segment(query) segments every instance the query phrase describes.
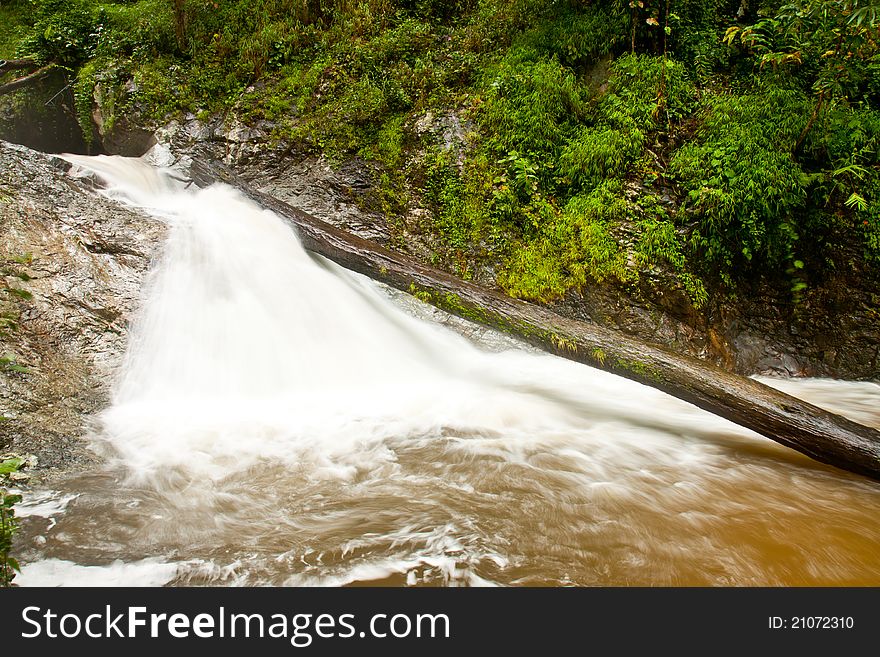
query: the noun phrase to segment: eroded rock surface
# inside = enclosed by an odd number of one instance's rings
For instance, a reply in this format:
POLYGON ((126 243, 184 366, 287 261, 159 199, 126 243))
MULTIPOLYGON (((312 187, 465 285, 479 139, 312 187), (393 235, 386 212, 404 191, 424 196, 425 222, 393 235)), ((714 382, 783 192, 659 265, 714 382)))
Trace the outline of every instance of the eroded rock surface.
POLYGON ((162 222, 98 196, 88 188, 89 182, 70 177, 67 164, 60 159, 0 141, 0 252, 3 268, 0 284, 0 313, 4 319, 0 340, 3 362, 0 371, 0 448, 37 455, 41 468, 54 470, 92 458, 82 439, 90 430, 91 416, 107 404, 114 373, 124 354, 128 322, 137 308, 145 275, 166 231, 162 222))

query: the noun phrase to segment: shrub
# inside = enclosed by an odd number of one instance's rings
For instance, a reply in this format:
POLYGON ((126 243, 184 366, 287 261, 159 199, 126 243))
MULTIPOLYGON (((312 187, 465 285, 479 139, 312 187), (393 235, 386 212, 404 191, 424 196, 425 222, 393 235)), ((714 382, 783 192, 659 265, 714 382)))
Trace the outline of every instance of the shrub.
POLYGON ((792 157, 791 150, 810 110, 809 99, 801 92, 765 84, 755 93, 718 95, 709 100, 707 117, 696 140, 686 144, 675 153, 669 170, 682 184, 687 193, 689 206, 697 214, 699 221, 692 235, 693 243, 707 259, 708 265, 718 267, 723 279, 731 281, 734 270, 744 275, 752 264, 778 267, 792 260, 799 234, 795 216, 806 205, 808 180, 801 167, 792 157))
POLYGON ((531 60, 532 53, 514 50, 496 66, 491 68, 484 80, 485 95, 484 102, 476 117, 487 136, 487 145, 498 154, 505 155, 515 150, 540 162, 554 159, 564 141, 585 111, 586 88, 578 82, 573 72, 556 61, 543 58, 531 60))
POLYGON ((690 113, 694 108, 696 92, 682 65, 672 60, 663 61, 662 57, 624 55, 613 63, 607 91, 600 99, 594 116, 595 126, 580 128, 566 145, 559 158, 559 173, 565 177, 578 189, 588 189, 607 177, 623 177, 644 149, 647 132, 660 128, 660 117, 664 116, 670 120, 679 120, 690 113))
POLYGON ((559 163, 559 172, 569 180, 576 188, 587 189, 597 184, 606 177, 614 178, 623 176, 630 165, 643 150, 645 136, 639 129, 622 130, 608 127, 588 128, 584 127, 566 146, 560 156, 559 163))
POLYGON ((690 114, 696 106, 696 90, 683 64, 673 59, 649 55, 628 55, 617 58, 613 64, 607 92, 600 100, 599 111, 602 120, 613 126, 624 129, 633 127, 644 131, 656 129, 662 125, 660 120, 678 121, 690 114))
POLYGON ((499 281, 507 293, 516 297, 546 301, 561 297, 567 290, 582 286, 589 281, 601 282, 607 279, 626 281, 634 279, 634 273, 627 269, 626 255, 611 232, 612 226, 626 215, 626 205, 619 182, 606 182, 591 192, 573 197, 561 212, 549 204, 543 204, 540 209, 539 236, 514 251, 506 267, 499 277, 499 281))
POLYGON ((103 17, 103 11, 93 12, 93 4, 84 0, 34 0, 35 17, 33 27, 28 35, 19 44, 19 54, 32 56, 44 63, 52 62, 66 66, 77 66, 94 55, 101 29, 98 13, 103 17))
POLYGON ((538 22, 536 26, 524 33, 515 43, 541 53, 546 56, 557 58, 564 65, 575 68, 585 68, 594 64, 602 57, 609 54, 626 41, 627 28, 629 21, 627 13, 613 7, 591 4, 584 7, 573 7, 566 3, 556 3, 552 10, 554 14, 538 22))

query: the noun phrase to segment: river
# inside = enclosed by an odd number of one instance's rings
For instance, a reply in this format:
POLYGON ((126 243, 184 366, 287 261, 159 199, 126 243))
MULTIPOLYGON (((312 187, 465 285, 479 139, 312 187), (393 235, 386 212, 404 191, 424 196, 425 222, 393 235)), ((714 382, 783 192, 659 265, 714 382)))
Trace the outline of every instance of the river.
MULTIPOLYGON (((163 254, 153 268, 109 407, 94 418, 90 439, 106 463, 99 469, 67 477, 51 490, 31 490, 18 510, 23 525, 16 546, 24 569, 16 581, 22 585, 661 585, 880 585, 880 484, 831 468, 649 387, 517 345, 505 336, 455 323, 406 295, 395 293, 305 252, 288 226, 226 185, 190 189, 171 174, 134 159, 70 157, 74 164, 107 182, 104 194, 163 218, 170 227, 163 254)), ((880 386, 867 382, 763 380, 792 394, 880 429, 880 386)))

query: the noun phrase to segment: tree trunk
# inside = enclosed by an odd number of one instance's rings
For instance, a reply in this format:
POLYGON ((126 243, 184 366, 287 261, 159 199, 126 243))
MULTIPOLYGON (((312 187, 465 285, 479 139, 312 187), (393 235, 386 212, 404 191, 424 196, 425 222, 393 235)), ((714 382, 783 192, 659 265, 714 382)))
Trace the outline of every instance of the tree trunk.
POLYGON ((30 74, 16 79, 6 84, 0 86, 0 95, 6 94, 26 86, 36 83, 48 74, 55 66, 50 64, 39 69, 30 74))
POLYGON ((462 280, 332 226, 269 195, 251 189, 223 167, 194 162, 191 173, 197 184, 203 185, 218 179, 236 186, 260 205, 277 213, 295 228, 305 249, 403 291, 410 292, 451 313, 516 336, 548 352, 651 386, 745 427, 823 463, 880 480, 880 432, 713 365, 603 327, 565 318, 545 309, 462 280))
POLYGON ((173 10, 175 26, 175 35, 178 49, 182 54, 187 50, 188 42, 186 35, 186 15, 185 0, 173 0, 173 10))
POLYGON ((18 59, 0 60, 0 73, 15 70, 30 70, 37 69, 39 66, 35 60, 31 58, 26 58, 22 59, 18 59))

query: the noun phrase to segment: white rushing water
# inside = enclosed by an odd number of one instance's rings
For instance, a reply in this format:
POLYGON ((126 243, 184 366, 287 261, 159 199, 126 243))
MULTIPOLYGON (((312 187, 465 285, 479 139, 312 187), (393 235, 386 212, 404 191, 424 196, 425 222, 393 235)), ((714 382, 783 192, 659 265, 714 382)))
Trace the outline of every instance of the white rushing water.
MULTIPOLYGON (((799 532, 823 531, 813 515, 858 506, 825 520, 832 550, 843 523, 865 524, 877 515, 863 505, 878 502, 877 485, 825 468, 750 432, 650 388, 561 359, 518 349, 490 353, 438 324, 412 317, 375 284, 306 253, 284 220, 259 208, 227 185, 191 189, 168 173, 134 159, 69 157, 73 163, 107 183, 105 194, 163 217, 170 228, 163 254, 152 272, 110 407, 100 414, 96 443, 109 462, 105 470, 71 482, 50 525, 29 525, 30 551, 21 584, 136 581, 141 583, 340 584, 351 582, 509 584, 786 583, 815 552, 811 544, 784 558, 772 557, 799 532)), ((842 544, 807 582, 880 581, 880 563, 864 564, 865 553, 880 557, 875 527, 858 541, 842 544)), ((854 407, 859 420, 876 423, 880 387, 853 383, 839 411, 854 407)), ((824 389, 803 391, 821 404, 834 394, 824 389)), ((798 395, 797 382, 779 385, 798 395)))

